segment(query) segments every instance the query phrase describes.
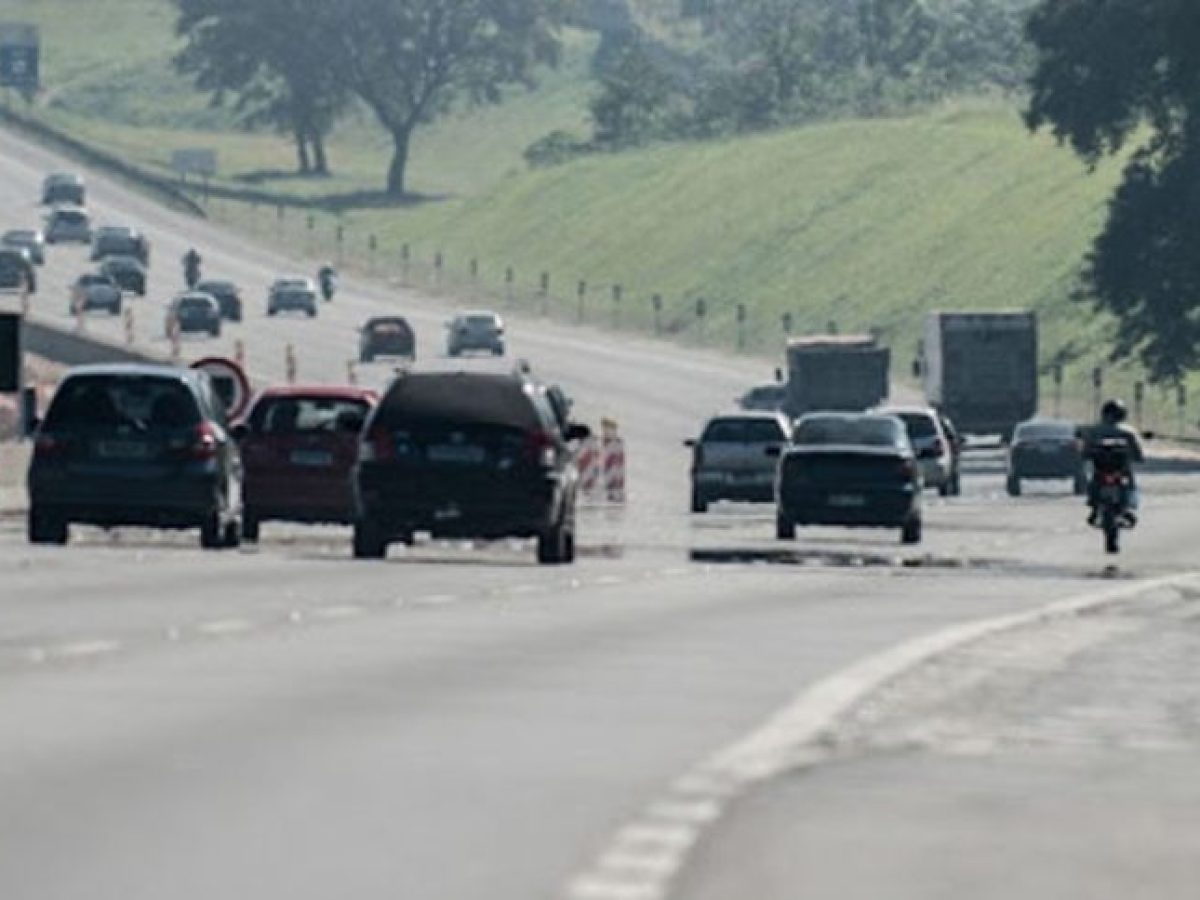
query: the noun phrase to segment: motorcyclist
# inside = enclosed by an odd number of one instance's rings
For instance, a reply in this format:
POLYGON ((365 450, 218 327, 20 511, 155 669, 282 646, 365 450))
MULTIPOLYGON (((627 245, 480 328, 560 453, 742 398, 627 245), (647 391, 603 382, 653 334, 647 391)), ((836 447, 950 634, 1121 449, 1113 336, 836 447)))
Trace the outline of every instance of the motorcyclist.
POLYGON ((331 301, 336 290, 337 274, 335 268, 330 264, 325 264, 318 269, 317 276, 318 283, 323 297, 326 301, 331 301))
POLYGON ((1114 398, 1102 404, 1100 423, 1085 430, 1083 434, 1084 445, 1083 450, 1084 458, 1093 464, 1093 472, 1088 488, 1089 524, 1095 526, 1099 520, 1099 482, 1095 464, 1104 442, 1115 441, 1123 442, 1127 451, 1122 458, 1123 473, 1128 479, 1128 507, 1125 513, 1126 522, 1130 525, 1135 524, 1140 497, 1132 465, 1143 462, 1144 454, 1140 439, 1136 431, 1125 423, 1127 416, 1127 408, 1121 400, 1114 398))
POLYGON ((198 251, 192 246, 184 255, 182 259, 184 271, 184 279, 189 289, 194 288, 200 279, 200 270, 202 259, 198 251))

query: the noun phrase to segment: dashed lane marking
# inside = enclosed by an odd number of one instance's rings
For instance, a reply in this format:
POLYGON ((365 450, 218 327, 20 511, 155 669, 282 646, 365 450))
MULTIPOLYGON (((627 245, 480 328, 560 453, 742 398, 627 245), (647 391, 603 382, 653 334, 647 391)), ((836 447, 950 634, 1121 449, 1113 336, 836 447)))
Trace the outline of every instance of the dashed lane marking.
POLYGON ((316 620, 333 621, 354 618, 365 614, 366 610, 363 606, 351 604, 333 605, 316 608, 309 612, 309 617, 316 620))
POLYGON ((46 655, 54 658, 63 659, 81 659, 100 656, 115 652, 121 647, 120 643, 114 640, 94 639, 74 642, 50 648, 46 655))
POLYGON ((254 629, 254 623, 245 619, 232 618, 202 622, 195 627, 196 631, 207 636, 220 637, 243 634, 254 629))

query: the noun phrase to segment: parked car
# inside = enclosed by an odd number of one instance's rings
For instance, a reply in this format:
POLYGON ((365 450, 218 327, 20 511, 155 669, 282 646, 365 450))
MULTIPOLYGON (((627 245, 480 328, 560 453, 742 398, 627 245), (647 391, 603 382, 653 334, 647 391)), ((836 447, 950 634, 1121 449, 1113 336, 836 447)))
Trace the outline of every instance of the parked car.
POLYGON ((122 291, 142 296, 146 294, 146 283, 147 275, 146 270, 140 260, 132 256, 109 256, 101 263, 99 271, 115 282, 122 291))
POLYGON ((45 237, 40 229, 10 229, 0 236, 0 245, 25 249, 29 252, 30 258, 34 265, 41 266, 45 264, 45 237))
POLYGON ((28 538, 32 543, 66 544, 71 524, 200 529, 200 544, 207 549, 234 546, 240 541, 240 463, 236 445, 226 430, 223 408, 207 375, 190 370, 148 365, 104 365, 75 368, 66 375, 50 405, 44 421, 37 424, 28 478, 28 538))
POLYGON ((572 443, 590 436, 586 426, 563 424, 547 390, 523 373, 503 375, 473 372, 440 373, 406 373, 396 378, 368 420, 361 439, 353 478, 355 497, 354 555, 358 558, 382 558, 390 542, 411 542, 416 531, 449 538, 536 537, 539 563, 572 563, 575 555, 575 510, 578 476, 572 443))
POLYGON ((800 418, 793 429, 792 444, 781 453, 776 481, 777 537, 782 540, 793 539, 797 525, 832 525, 886 527, 900 528, 903 543, 918 543, 922 538, 921 473, 903 422, 891 415, 851 413, 811 413, 800 418))
POLYGON ((71 289, 68 315, 74 315, 80 312, 86 313, 96 309, 103 309, 115 316, 122 312, 122 290, 112 278, 102 273, 95 272, 82 274, 77 278, 71 289))
POLYGON ((53 209, 47 216, 44 233, 47 244, 66 243, 76 243, 87 244, 91 242, 92 236, 91 220, 87 211, 81 207, 61 206, 53 209))
POLYGON ((298 311, 306 313, 310 318, 318 314, 318 294, 313 282, 305 277, 298 279, 278 279, 270 286, 267 302, 267 316, 274 316, 283 311, 298 311))
POLYGON ((27 249, 13 246, 2 246, 0 250, 0 290, 35 293, 37 289, 36 269, 27 249))
POLYGON ((47 175, 43 181, 41 204, 47 205, 66 203, 82 206, 86 203, 86 194, 84 181, 78 174, 60 172, 47 175))
POLYGON ((234 282, 219 280, 205 280, 198 283, 195 290, 199 292, 209 294, 217 301, 222 318, 235 322, 242 322, 244 306, 240 290, 234 282))
POLYGON ((361 362, 370 363, 381 357, 400 358, 410 360, 415 359, 415 335, 407 320, 402 317, 372 317, 360 328, 359 357, 361 362))
POLYGON ((691 486, 691 509, 694 514, 706 512, 710 504, 722 500, 733 500, 768 503, 774 501, 774 485, 777 456, 768 452, 772 447, 777 452, 788 442, 790 427, 786 417, 777 413, 742 413, 714 417, 707 422, 698 439, 684 442, 692 449, 691 486))
POLYGON ((147 268, 150 263, 150 245, 145 236, 138 230, 127 226, 104 226, 95 230, 92 240, 91 257, 92 261, 99 261, 110 256, 131 256, 137 258, 147 268))
POLYGON ((211 295, 196 291, 191 291, 176 296, 169 305, 166 313, 165 334, 170 337, 173 324, 177 323, 180 333, 206 333, 213 337, 218 337, 221 332, 221 317, 218 303, 211 295))
POLYGON ((756 411, 773 412, 783 409, 787 396, 787 389, 786 384, 778 382, 754 386, 737 399, 738 408, 748 411, 756 411))
POLYGON ((1048 419, 1034 419, 1018 424, 1008 451, 1006 487, 1010 496, 1020 496, 1023 479, 1071 479, 1074 494, 1086 494, 1088 481, 1087 468, 1076 424, 1068 421, 1048 419))
POLYGON ((941 496, 958 496, 961 492, 960 461, 960 448, 957 442, 957 436, 947 432, 943 419, 935 409, 924 407, 887 407, 876 410, 879 414, 895 416, 903 422, 921 469, 923 483, 926 488, 935 488, 941 496))
POLYGON ((253 542, 258 540, 260 523, 269 520, 352 524, 355 515, 350 478, 357 453, 359 436, 368 415, 378 400, 375 392, 355 387, 293 387, 270 388, 259 395, 243 422, 234 427, 244 463, 244 510, 242 519, 243 539, 253 542))
POLYGON ((485 351, 501 357, 505 352, 504 323, 500 316, 493 312, 479 311, 459 314, 448 323, 447 352, 449 356, 457 356, 467 351, 485 351))

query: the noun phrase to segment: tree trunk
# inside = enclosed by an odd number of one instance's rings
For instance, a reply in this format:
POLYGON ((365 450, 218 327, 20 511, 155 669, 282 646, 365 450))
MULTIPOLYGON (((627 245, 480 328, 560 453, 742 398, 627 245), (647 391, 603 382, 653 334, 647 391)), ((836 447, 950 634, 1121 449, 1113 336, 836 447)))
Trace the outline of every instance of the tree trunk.
POLYGON ((299 174, 306 175, 311 172, 311 165, 306 137, 302 130, 296 129, 294 132, 294 138, 297 155, 299 174))
POLYGON ((398 199, 404 197, 406 190, 406 175, 409 153, 411 130, 405 126, 392 131, 393 149, 393 155, 388 171, 386 192, 391 197, 398 199))
POLYGON ((320 176, 329 176, 330 172, 325 144, 324 143, 324 137, 319 130, 313 129, 310 134, 310 138, 312 146, 314 157, 313 169, 314 173, 320 176))

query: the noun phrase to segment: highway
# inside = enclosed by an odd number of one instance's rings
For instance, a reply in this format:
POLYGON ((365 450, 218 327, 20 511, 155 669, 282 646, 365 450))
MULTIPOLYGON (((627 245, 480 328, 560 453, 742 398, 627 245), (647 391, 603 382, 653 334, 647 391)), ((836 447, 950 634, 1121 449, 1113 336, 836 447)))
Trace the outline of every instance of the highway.
MULTIPOLYGON (((975 455, 960 499, 927 498, 925 543, 902 549, 894 532, 809 529, 781 554, 769 508, 730 506, 688 515, 685 437, 771 368, 763 362, 512 316, 510 352, 568 390, 582 419, 617 418, 630 456, 628 505, 582 511, 576 567, 538 568, 528 545, 419 544, 378 564, 351 561, 347 529, 266 524, 261 546, 218 555, 197 550, 195 536, 76 528, 67 549, 27 547, 18 513, 0 513, 0 895, 7 900, 380 897, 431 900, 842 897, 846 898, 1193 896, 1199 870, 1194 789, 1196 778, 1195 597, 1185 580, 1196 566, 1199 480, 1187 464, 1160 462, 1144 477, 1145 519, 1112 569, 1077 500, 1056 484, 1007 498, 994 452, 975 455), (721 795, 723 817, 662 811, 686 776, 840 673, 854 689, 816 753, 721 795), (863 666, 929 635, 1116 590, 1128 592, 1097 615, 1036 619, 975 642, 951 642, 876 686, 863 666), (1111 775, 1112 790, 1099 798, 1088 788, 1111 775)), ((204 276, 237 280, 248 299, 247 318, 214 341, 184 340, 184 357, 227 353, 239 338, 259 384, 283 379, 285 346, 296 346, 301 380, 342 381, 366 316, 399 311, 416 324, 422 365, 441 366, 442 322, 455 310, 451 301, 350 277, 316 320, 265 317, 265 287, 276 275, 314 272, 318 260, 292 259, 160 206, 94 173, 86 173, 96 221, 139 225, 154 243, 149 296, 134 300, 136 344, 164 355, 163 303, 180 285, 180 255, 194 244, 204 256, 204 276)), ((36 222, 39 184, 46 171, 79 168, 9 134, 0 133, 0 229, 36 222)), ((65 289, 87 265, 83 249, 52 248, 33 316, 71 328, 65 289)), ((97 315, 85 328, 119 342, 123 324, 97 315)), ((389 371, 365 366, 363 381, 384 384, 389 371)))

